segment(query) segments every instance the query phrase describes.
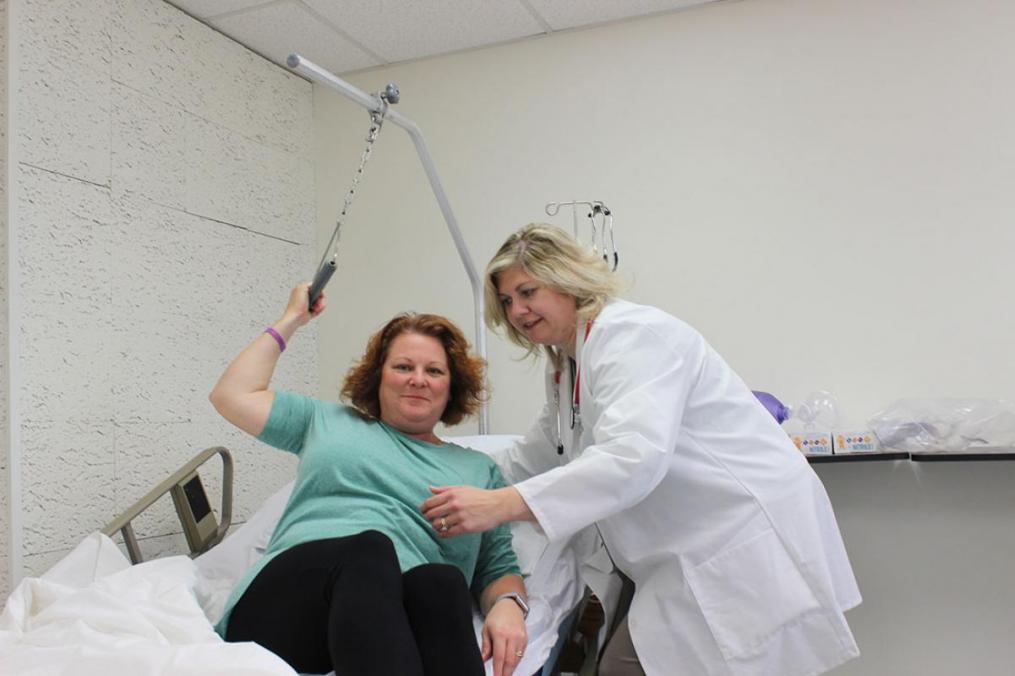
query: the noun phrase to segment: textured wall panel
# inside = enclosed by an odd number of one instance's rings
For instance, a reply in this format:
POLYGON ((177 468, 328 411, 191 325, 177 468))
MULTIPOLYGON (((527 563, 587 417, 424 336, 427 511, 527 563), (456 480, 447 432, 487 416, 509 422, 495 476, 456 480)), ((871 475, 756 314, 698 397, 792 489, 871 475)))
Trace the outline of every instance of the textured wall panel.
MULTIPOLYGON (((265 447, 219 418, 206 397, 229 361, 281 314, 292 285, 312 275, 315 260, 313 170, 310 158, 311 87, 158 0, 101 0, 94 16, 79 16, 91 3, 28 1, 39 10, 22 26, 25 43, 48 51, 46 62, 26 69, 18 121, 19 137, 30 154, 18 169, 19 253, 24 321, 18 327, 24 350, 20 395, 23 414, 25 549, 29 573, 43 572, 88 533, 99 528, 199 450, 212 445, 227 445, 237 453, 236 521, 241 521, 293 475, 295 457, 265 447)), ((316 328, 306 328, 279 364, 277 384, 303 393, 316 391, 316 328)), ((137 523, 146 555, 185 550, 171 503, 167 497, 137 523)), ((204 477, 217 509, 220 476, 217 459, 204 477)))
POLYGON ((39 576, 50 568, 72 551, 73 547, 66 548, 34 554, 26 554, 23 559, 24 571, 24 576, 39 576))
POLYGON ((152 0, 110 0, 111 8, 112 79, 117 82, 186 110, 200 109, 201 88, 195 86, 199 57, 198 50, 190 37, 199 23, 163 2, 152 0))
POLYGON ((312 114, 311 85, 301 78, 288 73, 213 30, 162 2, 149 1, 112 0, 112 74, 115 81, 178 107, 254 140, 291 152, 308 154, 312 114))
POLYGON ((287 304, 291 290, 297 283, 311 280, 319 253, 313 251, 314 245, 296 245, 252 232, 237 231, 234 242, 237 247, 234 251, 238 265, 235 277, 230 281, 234 299, 243 298, 243 318, 257 328, 263 329, 265 325, 280 318, 287 304))
POLYGON ((162 317, 159 322, 143 322, 135 326, 117 325, 112 341, 117 367, 110 378, 115 401, 110 417, 118 421, 135 422, 142 421, 153 424, 209 418, 214 412, 206 397, 220 373, 219 356, 199 334, 197 324, 182 318, 162 317))
POLYGON ((195 214, 295 242, 306 243, 312 234, 306 225, 313 222, 314 213, 312 199, 314 187, 312 164, 305 159, 258 143, 228 129, 193 116, 188 119, 187 184, 187 210, 195 214))
POLYGON ((22 34, 28 36, 22 58, 28 57, 33 61, 51 61, 58 60, 79 65, 109 76, 111 43, 109 33, 109 25, 111 5, 108 0, 24 0, 18 13, 23 17, 22 34))
MULTIPOLYGON (((130 289, 130 293, 113 292, 111 318, 113 350, 118 366, 111 375, 117 406, 114 414, 117 420, 147 420, 159 422, 196 419, 213 415, 206 397, 229 361, 268 324, 280 317, 291 286, 309 273, 308 247, 300 246, 140 201, 117 204, 115 234, 130 245, 121 247, 124 254, 111 274, 112 289, 130 289)), ((315 370, 313 354, 301 362, 309 379, 315 370)))
POLYGON ((187 171, 186 161, 185 116, 183 110, 119 84, 114 84, 112 88, 113 100, 111 186, 114 199, 128 195, 137 195, 161 204, 183 209, 185 202, 185 178, 187 171))
MULTIPOLYGON (((0 158, 6 162, 7 144, 6 140, 7 134, 7 45, 8 34, 6 4, 5 0, 0 0, 0 105, 0 141, 0 158)), ((6 219, 6 210, 4 210, 2 218, 6 219)))
POLYGON ((22 347, 21 408, 24 421, 109 419, 112 408, 109 380, 111 368, 109 309, 110 296, 109 277, 113 254, 105 235, 110 226, 110 207, 108 189, 42 171, 22 167, 17 176, 19 266, 23 283, 20 290, 22 321, 18 328, 22 347))
MULTIPOLYGON (((119 242, 120 258, 110 277, 112 289, 131 291, 113 293, 112 304, 117 313, 127 315, 124 320, 140 326, 166 314, 202 322, 243 317, 242 302, 231 293, 237 272, 250 261, 238 259, 242 249, 237 239, 249 234, 242 230, 140 199, 119 199, 113 205, 113 226, 109 237, 119 242)), ((197 337, 203 339, 204 335, 197 326, 197 337)))
POLYGON ((309 152, 309 140, 312 134, 312 85, 298 76, 272 64, 234 42, 222 39, 221 34, 195 22, 192 30, 186 31, 186 37, 197 46, 194 57, 194 87, 199 106, 190 110, 195 115, 236 132, 252 140, 292 153, 305 154, 309 152))
POLYGON ((26 451, 23 456, 23 500, 25 547, 26 553, 41 553, 75 546, 85 535, 101 528, 115 516, 114 454, 114 437, 111 423, 89 423, 54 422, 43 424, 25 424, 22 429, 23 446, 26 451))
POLYGON ((111 274, 112 296, 110 318, 113 350, 118 367, 109 375, 117 404, 113 416, 120 421, 170 422, 214 415, 206 396, 227 362, 226 357, 234 344, 245 339, 247 332, 241 321, 247 301, 231 292, 239 268, 237 235, 246 232, 139 200, 116 204, 114 235, 122 241, 120 263, 111 274))
MULTIPOLYGON (((20 144, 20 162, 102 185, 108 185, 110 172, 110 122, 111 118, 110 83, 108 75, 71 61, 62 59, 42 60, 23 59, 20 66, 15 122, 20 144)), ((32 50, 31 35, 25 35, 21 49, 32 50)))
POLYGON ((7 361, 8 357, 7 330, 7 243, 8 236, 7 219, 7 141, 6 93, 7 89, 7 37, 6 2, 0 0, 0 318, 0 371, 0 599, 5 599, 9 593, 9 576, 8 541, 9 525, 8 502, 9 490, 7 473, 9 456, 8 441, 8 376, 7 361))
MULTIPOLYGON (((250 56, 256 61, 247 73, 247 87, 244 98, 244 105, 239 107, 241 129, 256 141, 308 158, 312 149, 313 125, 312 85, 299 77, 267 65, 260 57, 250 56)), ((229 108, 236 110, 235 102, 229 108)))

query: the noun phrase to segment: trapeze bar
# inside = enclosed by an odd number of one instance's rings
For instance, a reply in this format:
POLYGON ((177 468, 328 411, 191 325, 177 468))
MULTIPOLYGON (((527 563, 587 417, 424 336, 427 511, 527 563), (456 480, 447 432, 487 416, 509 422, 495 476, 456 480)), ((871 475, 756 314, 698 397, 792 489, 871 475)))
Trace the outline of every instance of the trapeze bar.
MULTIPOLYGON (((472 287, 475 317, 476 350, 485 361, 487 356, 486 334, 483 320, 485 303, 483 289, 471 256, 466 245, 432 159, 421 132, 416 124, 401 114, 388 108, 385 119, 406 130, 414 144, 472 287)), ((352 101, 373 112, 381 112, 383 104, 379 98, 363 91, 297 54, 291 54, 287 59, 287 66, 311 80, 333 89, 352 101)), ((488 404, 483 402, 479 417, 479 433, 484 434, 489 432, 489 419, 488 404)))

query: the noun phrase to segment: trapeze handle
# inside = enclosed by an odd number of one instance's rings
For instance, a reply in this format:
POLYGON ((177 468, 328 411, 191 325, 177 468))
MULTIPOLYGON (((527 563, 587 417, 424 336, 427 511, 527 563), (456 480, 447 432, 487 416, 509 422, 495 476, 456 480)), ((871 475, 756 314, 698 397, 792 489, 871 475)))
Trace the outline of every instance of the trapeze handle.
POLYGON ((316 273, 309 290, 309 309, 312 310, 324 288, 337 268, 337 264, 334 258, 324 263, 316 273))

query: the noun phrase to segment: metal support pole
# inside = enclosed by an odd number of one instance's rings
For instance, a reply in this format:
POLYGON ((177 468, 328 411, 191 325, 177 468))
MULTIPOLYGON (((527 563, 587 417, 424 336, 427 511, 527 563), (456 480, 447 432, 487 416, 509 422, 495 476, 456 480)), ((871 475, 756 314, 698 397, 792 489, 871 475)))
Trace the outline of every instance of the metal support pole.
MULTIPOLYGON (((406 130, 414 144, 472 287, 474 303, 476 346, 479 356, 486 360, 487 356, 486 335, 484 321, 485 302, 482 284, 461 233, 436 169, 421 132, 415 123, 389 108, 384 119, 406 130)), ((382 102, 376 97, 366 93, 324 69, 296 54, 291 54, 286 63, 291 69, 313 81, 329 87, 368 110, 376 112, 381 110, 382 102)), ((483 401, 479 418, 479 433, 486 434, 489 430, 489 420, 488 403, 483 401)))

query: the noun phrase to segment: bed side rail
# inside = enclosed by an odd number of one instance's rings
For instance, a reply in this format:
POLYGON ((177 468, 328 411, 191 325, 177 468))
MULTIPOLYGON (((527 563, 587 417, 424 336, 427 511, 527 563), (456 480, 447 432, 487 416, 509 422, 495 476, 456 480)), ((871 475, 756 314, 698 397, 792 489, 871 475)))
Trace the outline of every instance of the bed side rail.
POLYGON ((117 530, 121 532, 132 564, 141 563, 143 559, 131 522, 167 492, 171 494, 192 555, 206 551, 221 541, 231 525, 232 514, 233 460, 229 450, 221 446, 206 448, 191 459, 101 530, 107 537, 113 537, 117 530), (207 501, 196 470, 215 455, 220 455, 223 463, 221 513, 221 523, 216 524, 214 513, 208 508, 200 509, 207 501), (195 499, 198 510, 194 513, 195 499))

